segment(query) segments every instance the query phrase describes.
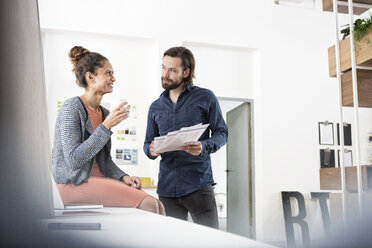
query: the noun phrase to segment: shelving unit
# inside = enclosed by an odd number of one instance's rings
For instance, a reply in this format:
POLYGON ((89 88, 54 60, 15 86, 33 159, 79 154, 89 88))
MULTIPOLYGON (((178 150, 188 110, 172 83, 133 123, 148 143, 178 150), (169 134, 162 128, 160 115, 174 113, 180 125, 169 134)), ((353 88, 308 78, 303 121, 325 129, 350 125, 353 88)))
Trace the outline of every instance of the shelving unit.
MULTIPOLYGON (((341 168, 321 168, 320 171, 320 190, 342 190, 341 181, 341 168)), ((358 190, 357 173, 356 166, 349 167, 345 167, 346 187, 346 191, 353 191, 358 190)), ((372 166, 362 166, 363 190, 372 192, 372 166)))
MULTIPOLYGON (((353 13, 356 13, 354 14, 359 15, 363 13, 369 9, 372 2, 371 0, 355 0, 353 5, 353 13)), ((346 0, 340 0, 342 1, 338 1, 337 6, 338 4, 338 13, 348 13, 348 1, 346 0)), ((323 11, 328 11, 333 12, 333 0, 323 0, 322 3, 323 11)))
POLYGON ((143 185, 142 188, 145 189, 155 189, 158 187, 155 185, 143 185))
MULTIPOLYGON (((368 199, 372 198, 365 195, 371 195, 372 184, 371 186, 372 167, 368 166, 361 166, 360 159, 359 122, 358 107, 372 107, 372 42, 372 32, 358 42, 354 43, 354 18, 353 13, 360 15, 372 7, 372 0, 344 0, 340 1, 334 0, 323 0, 323 11, 334 11, 335 27, 335 45, 328 49, 329 77, 336 77, 339 84, 339 123, 343 123, 343 107, 353 107, 354 111, 354 133, 356 137, 354 143, 355 153, 355 166, 346 168, 344 165, 343 156, 340 156, 340 168, 334 168, 320 169, 320 186, 322 190, 341 190, 341 194, 337 193, 332 193, 330 198, 331 216, 340 219, 341 213, 344 221, 351 211, 361 214, 367 198, 368 199), (350 35, 347 39, 340 41, 339 36, 338 13, 349 13, 349 19, 350 35), (338 212, 338 216, 334 216, 335 212, 338 212)), ((344 135, 342 127, 340 130, 340 150, 344 151, 344 135)))

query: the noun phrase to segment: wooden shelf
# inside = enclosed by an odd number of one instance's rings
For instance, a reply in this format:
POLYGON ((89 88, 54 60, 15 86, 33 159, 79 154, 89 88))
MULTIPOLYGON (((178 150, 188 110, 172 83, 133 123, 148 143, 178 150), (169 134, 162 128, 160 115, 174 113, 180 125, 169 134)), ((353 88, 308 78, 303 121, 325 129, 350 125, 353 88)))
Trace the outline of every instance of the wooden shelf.
MULTIPOLYGON (((368 66, 372 67, 372 32, 369 32, 364 38, 359 41, 355 41, 355 48, 356 52, 355 53, 356 65, 361 66, 368 66)), ((346 39, 339 42, 340 52, 340 66, 341 72, 345 72, 351 69, 351 62, 350 41, 350 37, 346 38, 346 39)), ((329 77, 336 77, 336 67, 335 50, 335 46, 328 48, 329 77)))
MULTIPOLYGON (((323 11, 328 11, 333 12, 333 0, 323 0, 322 3, 323 11)), ((356 15, 359 15, 363 13, 369 9, 367 8, 354 7, 353 9, 353 13, 356 15)), ((348 6, 338 5, 338 12, 341 13, 348 13, 348 6)), ((353 3, 370 4, 372 4, 372 0, 354 0, 353 3)), ((341 0, 339 1, 346 2, 347 4, 347 0, 341 0)))
MULTIPOLYGON (((368 70, 357 70, 357 79, 359 107, 363 107, 372 108, 372 71, 368 70)), ((343 106, 353 107, 353 93, 352 78, 352 74, 351 70, 341 75, 342 89, 342 100, 343 106)))
POLYGON ((154 188, 154 189, 158 187, 155 185, 142 185, 142 188, 145 189, 150 189, 154 188))
MULTIPOLYGON (((341 190, 341 168, 321 168, 319 172, 320 172, 320 190, 341 190)), ((357 169, 356 165, 351 167, 345 167, 346 179, 346 190, 358 190, 357 183, 357 169)), ((368 166, 364 165, 362 168, 362 174, 363 190, 372 190, 372 166, 368 166)))

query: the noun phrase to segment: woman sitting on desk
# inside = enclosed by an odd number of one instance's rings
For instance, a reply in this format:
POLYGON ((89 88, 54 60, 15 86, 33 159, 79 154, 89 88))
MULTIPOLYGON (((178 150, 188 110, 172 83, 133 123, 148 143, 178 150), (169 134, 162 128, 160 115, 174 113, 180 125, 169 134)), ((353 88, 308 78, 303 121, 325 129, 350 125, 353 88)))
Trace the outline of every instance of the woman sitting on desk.
POLYGON ((111 63, 103 56, 79 46, 75 46, 70 51, 69 56, 73 65, 73 69, 79 86, 85 88, 85 93, 79 97, 74 97, 66 100, 61 108, 56 121, 53 155, 53 175, 62 199, 65 204, 71 203, 98 204, 110 207, 133 207, 164 215, 164 208, 161 202, 141 190, 141 184, 139 178, 130 176, 118 168, 112 160, 110 153, 111 147, 111 128, 128 118, 129 110, 125 102, 116 107, 111 113, 100 105, 103 95, 112 92, 115 80, 111 63))

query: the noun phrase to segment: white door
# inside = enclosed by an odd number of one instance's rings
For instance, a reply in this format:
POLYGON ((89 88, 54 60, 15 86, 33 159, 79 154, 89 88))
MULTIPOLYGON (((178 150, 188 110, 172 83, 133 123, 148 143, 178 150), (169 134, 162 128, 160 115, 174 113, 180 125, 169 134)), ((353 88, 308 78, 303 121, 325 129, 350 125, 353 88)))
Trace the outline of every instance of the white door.
POLYGON ((227 124, 229 132, 227 147, 227 231, 233 233, 251 238, 254 238, 253 217, 252 218, 253 209, 252 198, 253 200, 252 187, 252 173, 251 120, 251 104, 245 101, 244 103, 233 109, 227 112, 227 124))

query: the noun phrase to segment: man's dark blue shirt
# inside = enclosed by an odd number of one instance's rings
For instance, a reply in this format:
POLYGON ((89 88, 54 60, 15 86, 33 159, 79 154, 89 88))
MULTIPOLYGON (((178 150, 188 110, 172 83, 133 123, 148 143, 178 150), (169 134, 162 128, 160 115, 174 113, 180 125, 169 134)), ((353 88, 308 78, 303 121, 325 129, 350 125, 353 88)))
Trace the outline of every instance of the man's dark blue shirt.
POLYGON ((227 142, 228 131, 217 99, 213 92, 209 90, 195 86, 188 85, 179 96, 176 104, 173 103, 169 97, 169 91, 164 91, 158 99, 151 104, 148 114, 147 129, 144 145, 144 151, 149 158, 155 159, 150 153, 150 145, 154 137, 166 135, 169 132, 178 130, 183 127, 191 126, 202 123, 205 124, 210 124, 199 140, 202 144, 202 151, 200 155, 194 156, 184 151, 176 151, 166 152, 161 155, 160 167, 158 181, 157 192, 160 196, 171 197, 176 197, 189 194, 193 192, 204 188, 214 183, 211 165, 210 153, 215 152, 227 142))

